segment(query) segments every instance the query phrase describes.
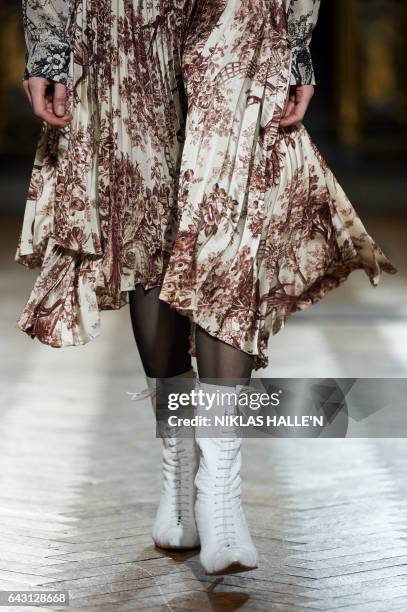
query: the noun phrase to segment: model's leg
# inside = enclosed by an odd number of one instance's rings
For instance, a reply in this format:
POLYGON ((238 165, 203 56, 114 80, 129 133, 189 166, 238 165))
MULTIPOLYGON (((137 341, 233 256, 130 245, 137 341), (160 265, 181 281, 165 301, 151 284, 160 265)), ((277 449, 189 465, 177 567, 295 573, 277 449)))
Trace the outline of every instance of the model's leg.
POLYGON ((201 392, 198 402, 198 416, 210 416, 212 420, 211 427, 197 427, 196 440, 201 452, 200 466, 195 481, 197 489, 197 500, 195 508, 196 517, 201 543, 200 559, 208 574, 218 574, 231 573, 254 569, 257 565, 257 553, 250 535, 241 503, 241 440, 233 424, 227 421, 214 426, 215 416, 221 419, 238 415, 237 404, 241 387, 249 383, 252 369, 253 357, 217 339, 198 327, 196 331, 196 348, 199 378, 196 389, 201 392))
POLYGON ((207 333, 203 328, 197 325, 196 332, 196 354, 199 377, 201 381, 210 384, 217 384, 222 380, 224 385, 230 385, 249 384, 253 367, 253 357, 249 354, 221 341, 207 333))
POLYGON ((186 373, 191 369, 191 357, 188 352, 189 346, 190 322, 188 318, 180 314, 159 298, 160 287, 146 290, 139 284, 134 290, 129 292, 131 323, 145 373, 148 377, 157 378, 167 378, 186 373))
POLYGON ((199 537, 196 526, 194 508, 196 493, 194 482, 199 463, 199 452, 194 438, 181 428, 168 426, 168 393, 190 393, 196 384, 189 353, 189 343, 190 323, 188 318, 181 315, 164 302, 158 298, 159 288, 154 288, 147 291, 139 284, 134 290, 129 292, 131 321, 137 345, 145 372, 154 412, 157 419, 157 430, 162 440, 163 478, 161 496, 152 532, 153 539, 158 546, 171 549, 184 548, 193 548, 199 545, 199 537))

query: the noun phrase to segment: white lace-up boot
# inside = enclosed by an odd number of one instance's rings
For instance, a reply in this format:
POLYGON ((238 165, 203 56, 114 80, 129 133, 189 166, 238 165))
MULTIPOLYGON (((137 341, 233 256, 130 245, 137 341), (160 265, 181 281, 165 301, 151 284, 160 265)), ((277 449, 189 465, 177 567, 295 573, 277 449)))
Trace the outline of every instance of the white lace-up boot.
MULTIPOLYGON (((196 445, 195 438, 187 431, 181 427, 171 427, 166 420, 156 423, 163 443, 162 457, 163 475, 161 495, 152 533, 153 540, 157 546, 167 549, 185 549, 196 548, 200 542, 196 524, 194 507, 196 498, 196 490, 194 482, 199 463, 199 450, 196 445)), ((195 384, 195 377, 192 369, 189 373, 165 379, 155 379, 147 377, 147 381, 154 410, 157 415, 156 398, 172 392, 181 393, 190 393, 195 384)), ((169 414, 177 415, 177 410, 169 414)))
MULTIPOLYGON (((200 560, 207 574, 216 575, 246 571, 257 568, 257 552, 250 535, 241 503, 241 438, 237 437, 235 427, 228 425, 215 427, 210 428, 200 427, 196 429, 196 441, 201 451, 200 463, 195 482, 197 489, 197 500, 195 506, 195 512, 201 543, 200 560)), ((215 415, 236 415, 236 401, 229 406, 220 400, 210 410, 206 410, 207 402, 199 400, 197 414, 209 416, 213 419, 215 415)), ((198 379, 196 389, 211 394, 220 389, 225 393, 239 394, 241 387, 223 387, 202 383, 198 379)))

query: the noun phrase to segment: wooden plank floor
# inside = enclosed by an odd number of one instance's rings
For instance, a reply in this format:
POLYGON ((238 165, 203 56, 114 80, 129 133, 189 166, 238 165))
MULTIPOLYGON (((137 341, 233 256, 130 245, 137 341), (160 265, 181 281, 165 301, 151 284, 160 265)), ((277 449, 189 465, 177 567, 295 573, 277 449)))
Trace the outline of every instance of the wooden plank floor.
MULTIPOLYGON (((3 246, 1 286, 3 313, 1 325, 0 498, 0 589, 67 589, 70 593, 70 612, 149 610, 285 610, 349 610, 353 612, 407 610, 407 445, 404 439, 300 440, 246 440, 244 444, 244 502, 249 523, 261 558, 257 571, 214 579, 204 575, 196 554, 164 554, 153 547, 150 534, 160 483, 160 442, 155 439, 152 412, 147 400, 132 403, 126 393, 145 387, 136 350, 132 341, 127 309, 103 315, 102 336, 82 348, 55 350, 33 341, 15 329, 15 321, 30 291, 34 275, 12 263, 13 239, 19 224, 10 221, 10 243, 3 246)), ((357 272, 347 284, 309 312, 296 316, 272 342, 272 363, 266 376, 407 376, 405 291, 405 269, 399 277, 386 277, 383 289, 372 289, 357 272)), ((400 259, 405 226, 389 245, 400 259)))

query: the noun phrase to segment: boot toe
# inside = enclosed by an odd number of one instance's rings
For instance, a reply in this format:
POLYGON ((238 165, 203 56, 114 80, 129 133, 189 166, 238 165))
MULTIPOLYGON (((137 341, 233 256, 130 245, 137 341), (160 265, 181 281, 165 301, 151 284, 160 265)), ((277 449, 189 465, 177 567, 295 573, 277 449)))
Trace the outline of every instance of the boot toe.
POLYGON ((258 560, 257 559, 257 553, 254 548, 244 547, 236 547, 231 549, 229 557, 232 563, 239 563, 243 566, 249 568, 253 568, 257 567, 258 560))
POLYGON ((252 570, 257 568, 258 559, 256 550, 254 548, 244 547, 232 547, 228 548, 225 548, 217 552, 217 554, 211 558, 209 563, 203 558, 200 559, 208 575, 219 575, 231 573, 235 573, 252 570))
POLYGON ((181 549, 189 549, 196 548, 200 545, 198 533, 195 531, 187 530, 181 525, 177 526, 174 526, 159 532, 153 532, 153 539, 156 545, 161 548, 170 550, 181 549))

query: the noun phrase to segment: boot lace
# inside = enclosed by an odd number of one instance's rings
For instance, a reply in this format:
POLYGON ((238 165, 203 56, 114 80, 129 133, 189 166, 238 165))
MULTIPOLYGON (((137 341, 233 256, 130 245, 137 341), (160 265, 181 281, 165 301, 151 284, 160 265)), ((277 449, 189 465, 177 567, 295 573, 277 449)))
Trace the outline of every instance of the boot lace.
MULTIPOLYGON (((236 428, 234 424, 228 425, 221 429, 221 433, 232 434, 234 437, 222 438, 219 439, 221 446, 220 452, 221 454, 217 467, 217 472, 215 478, 215 506, 217 506, 214 511, 215 520, 214 524, 215 534, 220 545, 228 548, 237 544, 236 521, 236 512, 240 505, 240 489, 239 484, 240 480, 239 476, 232 478, 231 473, 232 468, 236 455, 237 445, 241 445, 236 436, 236 428)), ((236 412, 225 410, 225 416, 234 416, 236 412)))
POLYGON ((179 427, 172 427, 166 426, 164 430, 166 441, 166 448, 171 457, 169 464, 166 464, 164 476, 168 485, 172 488, 171 505, 171 516, 178 526, 189 522, 191 518, 190 485, 190 481, 192 477, 192 465, 189 465, 187 458, 187 450, 184 444, 183 438, 179 435, 180 431, 179 427))
POLYGON ((156 391, 147 387, 137 392, 131 392, 127 391, 126 394, 131 396, 131 400, 136 401, 140 401, 150 396, 155 397, 156 395, 156 391))
MULTIPOLYGON (((190 489, 189 482, 192 477, 192 465, 189 466, 185 456, 188 451, 183 444, 183 439, 179 434, 181 429, 176 426, 171 426, 167 424, 161 429, 161 436, 167 440, 166 448, 171 454, 171 464, 166 466, 164 476, 168 485, 173 491, 171 498, 171 515, 177 525, 186 524, 190 522, 191 518, 190 489)), ((152 388, 147 387, 137 392, 126 392, 133 397, 130 398, 135 401, 140 401, 150 396, 154 399, 157 397, 157 390, 152 388)))

